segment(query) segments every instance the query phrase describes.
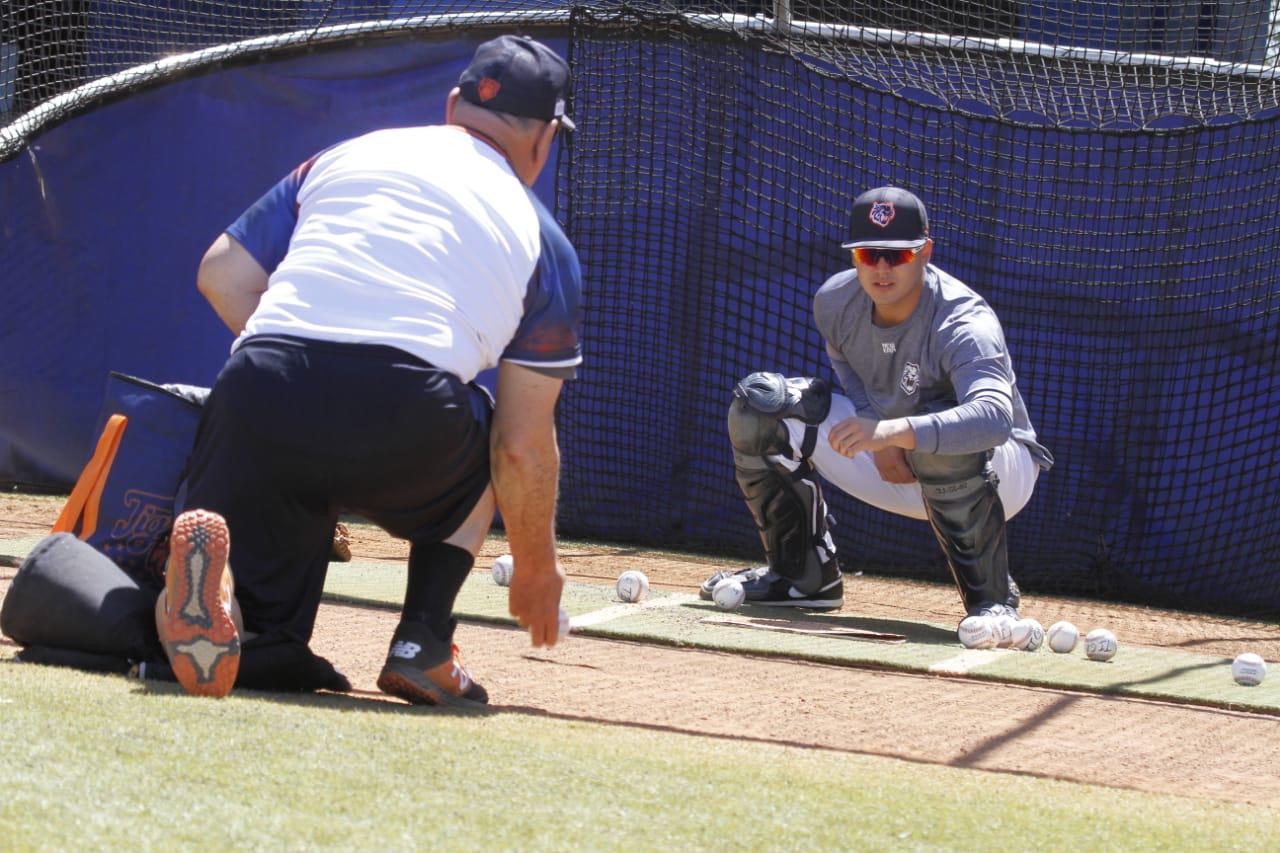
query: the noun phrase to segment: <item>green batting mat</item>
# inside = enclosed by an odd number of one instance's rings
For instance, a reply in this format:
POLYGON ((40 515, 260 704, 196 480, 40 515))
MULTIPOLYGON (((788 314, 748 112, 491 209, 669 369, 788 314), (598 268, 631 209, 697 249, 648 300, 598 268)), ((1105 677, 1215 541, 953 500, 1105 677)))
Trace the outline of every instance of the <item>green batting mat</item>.
MULTIPOLYGON (((750 607, 725 612, 691 594, 654 591, 640 604, 623 604, 611 586, 567 582, 561 602, 572 618, 574 634, 798 659, 842 665, 865 666, 1167 700, 1280 714, 1280 676, 1250 688, 1234 683, 1229 659, 1156 648, 1125 646, 1123 636, 1117 656, 1107 663, 1089 660, 1083 652, 1083 640, 1071 654, 1001 650, 966 650, 959 644, 954 625, 861 617, 853 613, 805 613, 786 608, 750 607)), ((332 567, 324 590, 328 599, 398 608, 403 600, 404 566, 385 563, 358 562, 332 567)), ((474 571, 459 596, 455 612, 464 619, 514 625, 507 608, 507 589, 494 583, 486 571, 474 571)))
MULTIPOLYGON (((1093 662, 1084 656, 1083 642, 1070 654, 1055 654, 1045 647, 1033 653, 1004 650, 965 650, 958 642, 954 625, 861 617, 849 611, 828 614, 797 612, 789 608, 745 607, 726 613, 692 594, 654 591, 640 604, 620 603, 612 586, 567 582, 561 601, 573 620, 573 634, 798 659, 839 665, 862 666, 1139 697, 1280 714, 1280 675, 1274 674, 1260 686, 1242 687, 1232 680, 1229 659, 1159 648, 1127 646, 1121 636, 1119 653, 1109 662, 1093 662)), ((398 609, 402 601, 405 567, 399 563, 362 561, 332 565, 324 591, 328 600, 398 609)), ((459 595, 455 612, 463 619, 514 625, 508 612, 507 589, 494 583, 486 571, 474 571, 459 595)), ((0 541, 0 558, 15 566, 43 536, 0 541)))

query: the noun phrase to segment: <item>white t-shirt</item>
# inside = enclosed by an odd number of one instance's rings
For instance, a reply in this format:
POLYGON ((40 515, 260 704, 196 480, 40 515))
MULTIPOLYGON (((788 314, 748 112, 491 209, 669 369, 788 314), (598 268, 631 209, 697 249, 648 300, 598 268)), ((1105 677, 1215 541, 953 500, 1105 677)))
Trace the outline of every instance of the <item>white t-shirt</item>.
POLYGON ((433 126, 381 130, 338 144, 299 166, 227 229, 270 273, 269 286, 234 347, 253 335, 286 335, 333 342, 380 344, 396 347, 468 381, 504 359, 538 368, 571 369, 582 361, 577 335, 580 273, 576 254, 551 215, 512 170, 504 156, 490 144, 455 127, 433 126))

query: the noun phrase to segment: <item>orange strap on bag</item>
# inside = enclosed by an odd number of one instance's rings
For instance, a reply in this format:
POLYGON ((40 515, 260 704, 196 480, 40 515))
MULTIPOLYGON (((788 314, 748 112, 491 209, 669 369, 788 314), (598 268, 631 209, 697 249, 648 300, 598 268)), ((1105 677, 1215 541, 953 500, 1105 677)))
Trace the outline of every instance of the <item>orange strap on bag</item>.
POLYGON ((104 427, 92 457, 81 473, 51 532, 74 532, 77 522, 82 522, 78 538, 86 539, 94 533, 97 525, 101 496, 128 421, 126 416, 117 414, 111 416, 104 427))

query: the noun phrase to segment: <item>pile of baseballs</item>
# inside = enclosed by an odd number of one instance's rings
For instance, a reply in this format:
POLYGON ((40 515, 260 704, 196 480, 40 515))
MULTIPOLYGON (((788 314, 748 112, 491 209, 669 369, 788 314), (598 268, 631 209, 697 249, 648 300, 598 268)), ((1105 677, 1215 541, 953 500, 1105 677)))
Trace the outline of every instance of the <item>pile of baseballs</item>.
MULTIPOLYGON (((1070 653, 1075 649, 1080 639, 1079 631, 1072 623, 1065 621, 1055 623, 1046 631, 1037 620, 1029 618, 1016 619, 1005 615, 996 616, 974 615, 965 618, 959 625, 958 636, 962 645, 969 649, 983 649, 1002 648, 1035 652, 1045 643, 1056 653, 1070 653)), ((1118 649, 1118 643, 1114 634, 1105 628, 1096 628, 1085 637, 1085 651, 1091 660, 1106 661, 1114 657, 1118 649)))
POLYGON ((615 587, 618 598, 624 603, 636 603, 642 601, 649 593, 649 582, 646 575, 638 570, 628 570, 621 573, 618 578, 615 587))
POLYGON ((1035 651, 1040 648, 1045 636, 1044 631, 1040 623, 1034 619, 1015 619, 1010 616, 993 616, 974 615, 965 618, 959 625, 958 634, 961 643, 968 649, 1010 648, 1025 651, 1035 651))

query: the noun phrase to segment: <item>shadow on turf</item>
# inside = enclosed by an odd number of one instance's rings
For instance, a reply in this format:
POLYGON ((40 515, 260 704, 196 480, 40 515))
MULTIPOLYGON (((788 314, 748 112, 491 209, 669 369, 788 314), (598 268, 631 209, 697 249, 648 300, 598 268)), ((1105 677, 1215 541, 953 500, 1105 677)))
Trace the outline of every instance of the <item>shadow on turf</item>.
POLYGON ((820 613, 800 610, 793 608, 744 605, 732 611, 724 611, 709 602, 697 601, 688 603, 681 606, 723 616, 733 614, 757 618, 780 620, 786 619, 799 626, 810 628, 822 627, 854 629, 877 633, 902 635, 908 642, 930 645, 956 645, 957 634, 952 630, 918 622, 837 614, 820 613))
MULTIPOLYGON (((1204 662, 1175 668, 1146 678, 1109 685, 1096 691, 1065 694, 1033 716, 1015 727, 1006 730, 969 750, 962 756, 946 763, 956 767, 974 767, 980 765, 984 759, 1004 746, 1032 733, 1050 722, 1073 705, 1088 698, 1119 698, 1148 702, 1161 697, 1129 692, 1132 687, 1150 686, 1193 671, 1220 668, 1221 662, 1204 662)), ((1219 710, 1221 706, 1189 701, 1171 694, 1167 698, 1187 708, 1199 708, 1210 711, 1219 710)), ((1056 689, 1049 685, 1027 685, 1034 688, 1056 689)), ((1249 709, 1258 713, 1276 713, 1258 709, 1249 709)))
MULTIPOLYGON (((503 708, 481 705, 470 707, 443 705, 432 706, 410 704, 377 691, 353 690, 348 694, 324 691, 311 693, 275 692, 244 689, 236 689, 230 694, 231 698, 241 698, 287 705, 344 711, 357 710, 376 713, 421 714, 460 716, 486 716, 500 712, 503 708)), ((186 695, 177 683, 157 681, 143 681, 134 683, 133 693, 143 695, 186 695)), ((191 701, 216 701, 220 700, 192 696, 191 701)))

